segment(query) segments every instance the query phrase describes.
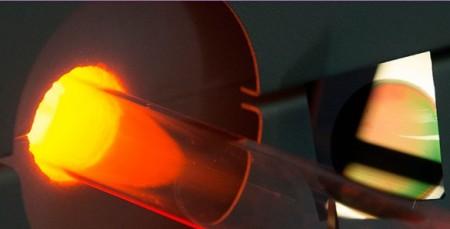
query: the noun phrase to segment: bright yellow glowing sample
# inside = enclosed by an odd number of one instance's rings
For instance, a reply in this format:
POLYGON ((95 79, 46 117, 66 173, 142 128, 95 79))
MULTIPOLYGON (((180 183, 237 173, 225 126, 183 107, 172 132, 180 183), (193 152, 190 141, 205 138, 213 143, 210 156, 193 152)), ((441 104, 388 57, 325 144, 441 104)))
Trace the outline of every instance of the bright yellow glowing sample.
POLYGON ((28 135, 30 149, 42 171, 52 179, 58 181, 68 181, 73 180, 63 172, 52 167, 59 166, 72 169, 76 171, 85 169, 93 165, 101 159, 105 151, 111 144, 116 134, 121 113, 119 106, 94 87, 88 86, 88 83, 104 88, 113 90, 124 91, 115 77, 99 67, 93 66, 78 67, 61 77, 45 95, 36 112, 31 130, 28 135))
POLYGON ((177 145, 170 137, 148 114, 147 108, 132 103, 106 93, 103 89, 111 90, 126 93, 116 76, 99 66, 86 66, 75 68, 61 77, 46 93, 36 112, 32 127, 28 135, 30 144, 29 149, 40 169, 52 180, 60 182, 75 181, 65 171, 70 171, 101 183, 144 187, 165 185, 173 181, 180 173, 184 160, 183 156, 177 145))

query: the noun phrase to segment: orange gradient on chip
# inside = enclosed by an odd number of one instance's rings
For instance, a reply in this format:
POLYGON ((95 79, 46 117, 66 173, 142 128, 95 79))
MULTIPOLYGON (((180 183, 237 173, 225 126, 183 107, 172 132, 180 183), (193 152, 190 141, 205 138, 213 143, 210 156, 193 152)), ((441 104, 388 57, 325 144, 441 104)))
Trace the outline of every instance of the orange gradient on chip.
POLYGON ((358 137, 364 141, 396 150, 400 152, 440 163, 441 159, 439 141, 439 134, 437 120, 437 113, 435 104, 433 100, 420 90, 405 83, 386 81, 378 81, 373 88, 367 107, 358 132, 358 137))
POLYGON ((29 143, 29 149, 41 171, 52 180, 65 183, 76 181, 66 172, 75 173, 101 183, 123 185, 139 187, 157 187, 172 183, 181 172, 184 164, 184 157, 179 147, 165 130, 160 127, 150 116, 147 108, 105 92, 106 89, 123 93, 127 92, 115 75, 101 66, 81 66, 73 69, 59 78, 45 94, 37 109, 31 129, 28 135, 29 143))

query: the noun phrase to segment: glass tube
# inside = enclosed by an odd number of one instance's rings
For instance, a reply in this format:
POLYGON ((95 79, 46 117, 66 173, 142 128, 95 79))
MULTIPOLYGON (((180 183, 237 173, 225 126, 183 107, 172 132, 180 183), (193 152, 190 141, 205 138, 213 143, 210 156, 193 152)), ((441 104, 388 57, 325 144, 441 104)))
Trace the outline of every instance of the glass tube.
MULTIPOLYGON (((272 148, 209 126, 159 106, 129 95, 119 87, 113 88, 98 87, 89 82, 77 79, 72 82, 83 88, 83 92, 90 93, 87 97, 77 93, 70 99, 59 97, 58 108, 49 106, 42 110, 53 110, 52 117, 42 124, 36 124, 36 116, 32 131, 28 136, 32 153, 41 170, 51 179, 67 185, 83 183, 194 228, 314 228, 324 224, 318 220, 310 189, 329 194, 341 201, 361 209, 367 209, 379 216, 403 220, 406 224, 430 223, 434 216, 440 217, 436 222, 449 226, 447 213, 433 209, 424 211, 410 209, 408 204, 351 182, 315 164, 289 155, 272 148), (53 136, 57 141, 49 141, 49 136, 53 136), (33 131, 36 127, 41 135, 33 131), (64 100, 72 103, 63 105, 64 100)), ((60 93, 72 93, 68 87, 61 89, 60 93)), ((44 99, 56 100, 47 94, 44 99)))

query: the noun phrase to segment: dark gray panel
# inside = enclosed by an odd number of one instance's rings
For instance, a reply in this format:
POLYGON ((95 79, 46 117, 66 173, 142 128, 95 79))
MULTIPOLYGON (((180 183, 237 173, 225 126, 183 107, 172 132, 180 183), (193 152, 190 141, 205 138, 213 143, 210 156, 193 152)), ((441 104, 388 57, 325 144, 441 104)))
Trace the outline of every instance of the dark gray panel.
POLYGON ((10 154, 12 150, 13 134, 15 122, 16 112, 22 90, 27 76, 39 51, 48 37, 65 16, 70 12, 74 4, 17 4, 4 4, 0 5, 0 68, 0 151, 0 156, 4 156, 10 154))
POLYGON ((432 49, 442 48, 450 44, 450 31, 447 24, 450 19, 450 5, 446 4, 376 3, 349 3, 345 4, 337 3, 266 3, 234 2, 229 4, 240 18, 249 35, 253 45, 260 72, 261 95, 288 88, 294 87, 323 75, 332 75, 379 63, 385 61, 432 49))
POLYGON ((19 179, 15 172, 12 169, 0 164, 0 205, 1 203, 0 212, 0 228, 10 229, 9 228, 13 229, 29 228, 28 221, 25 212, 23 204, 20 184, 19 179))
POLYGON ((299 91, 294 94, 259 99, 256 101, 254 106, 259 109, 262 121, 260 142, 300 156, 312 160, 316 158, 314 149, 312 132, 309 115, 307 99, 303 89, 299 89, 299 91))

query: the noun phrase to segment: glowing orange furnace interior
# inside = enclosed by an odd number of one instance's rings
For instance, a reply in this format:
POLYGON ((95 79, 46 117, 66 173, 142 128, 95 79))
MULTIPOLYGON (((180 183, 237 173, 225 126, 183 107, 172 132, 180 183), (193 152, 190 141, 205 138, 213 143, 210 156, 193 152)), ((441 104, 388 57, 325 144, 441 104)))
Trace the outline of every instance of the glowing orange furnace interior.
POLYGON ((81 66, 73 69, 59 78, 45 94, 37 109, 31 129, 28 135, 29 143, 29 149, 41 171, 54 181, 66 183, 76 181, 69 175, 69 171, 91 179, 121 185, 127 185, 139 187, 154 187, 166 185, 172 183, 182 171, 185 160, 179 147, 163 129, 149 116, 146 108, 135 104, 105 92, 105 90, 113 90, 122 93, 128 93, 116 76, 105 68, 100 66, 81 66))

